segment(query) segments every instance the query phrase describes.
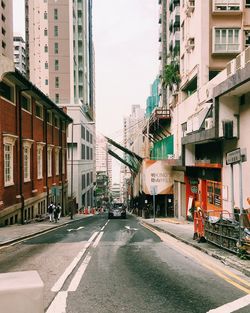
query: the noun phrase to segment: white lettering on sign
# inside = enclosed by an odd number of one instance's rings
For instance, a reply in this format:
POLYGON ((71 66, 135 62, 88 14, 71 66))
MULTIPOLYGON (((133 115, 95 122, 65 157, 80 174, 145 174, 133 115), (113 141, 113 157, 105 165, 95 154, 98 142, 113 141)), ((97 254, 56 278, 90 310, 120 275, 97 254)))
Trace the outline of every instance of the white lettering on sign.
POLYGON ((241 161, 241 152, 240 148, 238 149, 237 149, 233 151, 227 153, 226 156, 226 164, 232 164, 237 163, 241 161))

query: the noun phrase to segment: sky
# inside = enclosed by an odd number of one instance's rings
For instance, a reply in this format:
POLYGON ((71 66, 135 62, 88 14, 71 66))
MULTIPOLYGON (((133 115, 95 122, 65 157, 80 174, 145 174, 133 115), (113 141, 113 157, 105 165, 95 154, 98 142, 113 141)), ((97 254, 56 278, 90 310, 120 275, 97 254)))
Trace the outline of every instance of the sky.
MULTIPOLYGON (((95 53, 95 76, 96 110, 97 130, 101 133, 112 138, 118 142, 122 142, 122 136, 123 118, 131 114, 131 106, 134 104, 140 104, 144 109, 146 106, 146 100, 150 93, 150 87, 157 75, 159 67, 158 58, 158 33, 159 29, 158 20, 159 9, 158 0, 93 0, 93 34, 95 53)), ((24 37, 24 0, 13 0, 14 16, 14 32, 21 33, 24 37)), ((118 171, 118 164, 114 163, 114 170, 118 171)))

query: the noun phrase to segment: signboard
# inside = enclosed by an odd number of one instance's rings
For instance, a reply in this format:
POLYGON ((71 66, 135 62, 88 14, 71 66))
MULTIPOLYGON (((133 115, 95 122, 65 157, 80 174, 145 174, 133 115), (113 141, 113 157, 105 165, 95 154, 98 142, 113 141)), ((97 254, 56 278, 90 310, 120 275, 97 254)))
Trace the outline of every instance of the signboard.
POLYGON ((227 165, 241 162, 241 149, 239 148, 237 149, 227 153, 226 156, 226 163, 227 165))
POLYGON ((147 159, 143 161, 141 173, 141 184, 142 190, 145 194, 152 195, 152 188, 157 188, 153 190, 155 190, 155 194, 173 194, 173 179, 172 166, 169 165, 167 161, 161 160, 149 160, 147 159))

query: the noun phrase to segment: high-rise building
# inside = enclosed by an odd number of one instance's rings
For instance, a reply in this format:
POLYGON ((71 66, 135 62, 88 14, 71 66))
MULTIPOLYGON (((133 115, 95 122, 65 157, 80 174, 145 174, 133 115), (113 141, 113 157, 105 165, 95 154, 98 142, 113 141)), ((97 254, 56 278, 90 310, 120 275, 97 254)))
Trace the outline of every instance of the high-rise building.
POLYGON ((11 60, 13 60, 13 12, 12 14, 13 9, 13 5, 12 1, 6 0, 2 0, 0 5, 1 25, 1 29, 0 38, 1 42, 0 47, 0 54, 10 59, 11 60))
POLYGON ((62 0, 58 1, 52 0, 43 1, 33 0, 25 0, 26 28, 27 54, 27 74, 31 81, 55 102, 58 106, 67 108, 67 113, 74 121, 69 130, 68 137, 68 165, 69 195, 75 199, 79 208, 93 205, 95 173, 95 154, 94 150, 95 142, 95 127, 94 66, 94 53, 92 37, 92 0, 82 0, 74 1, 62 0), (85 176, 86 181, 82 182, 85 176))
POLYGON ((112 158, 110 154, 108 154, 108 149, 109 145, 107 139, 101 134, 97 134, 96 139, 96 170, 97 174, 99 172, 106 173, 108 177, 109 181, 109 187, 113 186, 112 185, 112 158))
MULTIPOLYGON (((145 151, 143 143, 144 141, 144 137, 142 134, 142 129, 144 122, 145 109, 141 108, 140 104, 135 104, 131 106, 131 114, 123 119, 123 146, 128 149, 139 155, 145 156, 145 151)), ((126 202, 127 192, 127 182, 131 175, 131 173, 128 167, 124 165, 121 165, 120 178, 121 194, 122 200, 126 202)), ((129 162, 130 155, 124 153, 124 160, 129 162)))
POLYGON ((26 57, 25 42, 22 36, 17 34, 15 34, 13 38, 14 54, 14 63, 16 68, 25 76, 26 76, 26 57))

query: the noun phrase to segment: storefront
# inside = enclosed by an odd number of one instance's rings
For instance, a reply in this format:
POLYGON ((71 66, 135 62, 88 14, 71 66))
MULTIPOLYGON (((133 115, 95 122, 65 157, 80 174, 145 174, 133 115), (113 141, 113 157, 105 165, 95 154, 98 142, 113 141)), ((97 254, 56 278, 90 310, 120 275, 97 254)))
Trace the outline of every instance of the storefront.
POLYGON ((203 214, 208 212, 212 215, 218 215, 218 212, 222 210, 222 194, 221 171, 221 165, 212 165, 209 167, 187 167, 185 180, 186 186, 186 204, 187 216, 190 209, 194 208, 197 203, 201 207, 203 214))

